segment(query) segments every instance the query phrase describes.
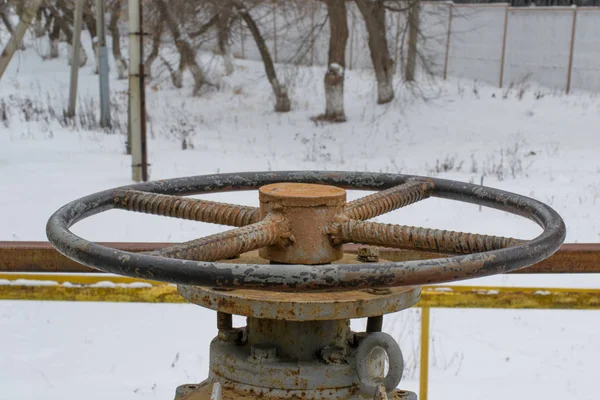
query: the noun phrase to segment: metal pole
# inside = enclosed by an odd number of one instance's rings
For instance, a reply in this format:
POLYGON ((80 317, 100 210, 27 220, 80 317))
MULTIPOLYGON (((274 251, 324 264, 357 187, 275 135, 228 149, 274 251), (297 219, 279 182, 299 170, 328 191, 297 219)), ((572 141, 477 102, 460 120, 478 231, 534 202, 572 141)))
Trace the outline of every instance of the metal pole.
POLYGON ((446 80, 447 78, 448 65, 449 59, 449 55, 451 35, 452 26, 453 12, 453 3, 450 3, 449 6, 448 27, 446 40, 445 57, 444 64, 443 79, 446 80))
POLYGON ((71 69, 69 93, 69 101, 67 113, 67 117, 74 117, 76 113, 76 106, 78 82, 79 58, 81 49, 80 42, 82 22, 83 6, 83 0, 75 0, 74 23, 72 46, 71 69))
POLYGON ((109 87, 109 78, 108 55, 106 46, 105 23, 105 0, 96 0, 96 8, 97 34, 99 58, 99 85, 101 113, 100 114, 100 127, 110 127, 110 110, 109 87))
POLYGON ((577 16, 577 9, 578 8, 574 7, 573 12, 572 26, 570 42, 569 58, 568 65, 567 77, 566 88, 566 94, 569 94, 571 86, 573 59, 575 39, 576 28, 577 16))
POLYGON ((131 141, 132 167, 132 179, 137 182, 142 182, 142 144, 141 135, 142 125, 141 114, 140 71, 141 61, 140 56, 141 38, 140 27, 141 23, 140 18, 140 0, 129 0, 128 11, 129 9, 129 54, 130 58, 129 69, 129 125, 131 141))
POLYGON ((141 167, 142 179, 144 182, 148 181, 147 145, 147 132, 146 115, 145 92, 145 72, 143 39, 144 35, 143 26, 143 5, 142 1, 139 1, 139 18, 140 22, 138 39, 140 44, 139 49, 139 60, 140 64, 139 68, 140 74, 139 78, 140 104, 141 139, 141 167))
POLYGON ((276 18, 277 14, 277 4, 276 0, 274 0, 273 3, 273 9, 272 7, 273 15, 273 28, 274 36, 273 34, 274 45, 273 43, 274 49, 273 48, 274 53, 274 62, 276 63, 278 62, 278 58, 277 37, 277 22, 276 18))
POLYGON ((314 66, 315 52, 315 22, 316 4, 315 0, 311 1, 311 66, 314 66))
POLYGON ((428 377, 429 355, 429 344, 430 322, 430 307, 421 307, 421 337, 420 348, 421 346, 420 355, 420 377, 419 400, 427 400, 428 396, 428 377))
POLYGON ((502 45, 500 65, 499 88, 502 88, 503 84, 504 76, 504 71, 505 59, 506 49, 507 31, 508 23, 509 7, 506 5, 504 23, 504 27, 502 41, 502 45))

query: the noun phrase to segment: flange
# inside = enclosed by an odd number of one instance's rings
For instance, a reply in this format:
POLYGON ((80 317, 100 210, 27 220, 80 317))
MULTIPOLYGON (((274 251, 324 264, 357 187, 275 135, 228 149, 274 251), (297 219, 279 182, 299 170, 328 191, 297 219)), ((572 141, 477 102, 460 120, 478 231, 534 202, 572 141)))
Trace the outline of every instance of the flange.
MULTIPOLYGON (((420 300, 421 286, 405 286, 392 288, 347 290, 343 291, 311 292, 284 292, 237 288, 233 289, 186 285, 178 285, 178 292, 188 301, 216 311, 232 314, 258 318, 279 319, 294 321, 310 321, 361 318, 392 313, 412 307, 420 300)), ((237 258, 229 260, 222 260, 222 262, 232 264, 268 264, 268 260, 259 257, 256 251, 243 254, 237 258)), ((363 264, 357 260, 356 255, 344 254, 343 258, 334 262, 332 266, 345 264, 350 265, 363 264)))

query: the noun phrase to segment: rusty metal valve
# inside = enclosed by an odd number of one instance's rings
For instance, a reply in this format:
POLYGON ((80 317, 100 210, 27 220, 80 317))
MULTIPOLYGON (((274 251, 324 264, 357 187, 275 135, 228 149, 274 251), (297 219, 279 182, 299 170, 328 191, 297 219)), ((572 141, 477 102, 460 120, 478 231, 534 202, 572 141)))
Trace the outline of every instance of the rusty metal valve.
POLYGON ((271 172, 199 176, 140 184, 104 191, 75 201, 58 210, 47 223, 48 239, 61 253, 83 264, 111 273, 178 284, 178 291, 186 300, 217 311, 218 336, 210 343, 209 379, 199 384, 179 386, 175 399, 213 400, 261 397, 277 400, 300 398, 307 400, 416 399, 415 393, 395 390, 403 374, 402 352, 393 338, 382 332, 383 315, 409 308, 420 300, 420 285, 461 280, 502 273, 529 266, 553 254, 565 238, 565 225, 559 215, 546 205, 526 197, 476 185, 416 176, 338 172, 271 172), (86 241, 68 229, 82 219, 111 208, 234 226, 238 228, 143 254, 121 251, 86 241), (369 222, 373 218, 432 196, 468 202, 503 210, 532 219, 544 229, 541 235, 528 241, 509 238, 369 222), (439 257, 393 262, 385 261, 374 248, 361 249, 357 257, 345 257, 343 244, 352 243, 433 252, 439 257), (260 208, 247 207, 190 198, 182 196, 239 190, 259 190, 260 208), (377 193, 347 203, 345 189, 369 190, 377 193), (368 317, 366 332, 351 332, 349 319, 368 317), (246 327, 233 328, 231 314, 247 316, 246 327), (383 364, 388 359, 387 374, 383 364))
POLYGON ((268 290, 310 290, 385 287, 439 283, 480 277, 507 272, 535 264, 554 253, 565 238, 565 223, 552 208, 533 199, 495 189, 460 182, 406 175, 338 172, 269 172, 212 175, 167 180, 141 184, 104 191, 75 201, 58 210, 47 223, 47 235, 51 243, 63 254, 85 265, 121 275, 191 285, 257 288, 268 290), (236 226, 240 228, 165 248, 149 254, 125 252, 91 243, 73 234, 68 227, 84 218, 112 208, 236 226), (531 219, 545 230, 529 242, 500 237, 371 222, 366 220, 431 196, 473 203, 502 210, 531 219), (347 242, 446 253, 450 257, 400 262, 375 262, 359 265, 320 266, 341 257, 341 245, 347 242), (180 196, 252 189, 260 189, 261 209, 182 197, 180 196), (236 268, 217 262, 259 248, 261 256, 286 266, 251 264, 236 268), (343 189, 379 190, 374 194, 346 204, 343 189), (322 185, 317 189, 313 186, 294 186, 293 183, 305 185, 322 185))

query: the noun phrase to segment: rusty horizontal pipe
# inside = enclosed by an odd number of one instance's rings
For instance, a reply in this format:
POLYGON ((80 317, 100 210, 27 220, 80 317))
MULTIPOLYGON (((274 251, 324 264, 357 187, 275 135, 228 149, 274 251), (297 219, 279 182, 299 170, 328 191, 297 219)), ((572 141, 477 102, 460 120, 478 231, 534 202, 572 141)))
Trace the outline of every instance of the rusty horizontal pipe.
MULTIPOLYGON (((65 257, 53 248, 49 242, 37 241, 0 241, 0 271, 7 272, 58 272, 63 273, 102 272, 82 265, 65 257)), ((545 260, 535 265, 511 273, 535 274, 542 273, 600 273, 600 243, 588 243, 584 244, 563 244, 557 252, 545 260)), ((380 248, 380 257, 392 261, 397 261, 409 259, 423 259, 444 257, 445 254, 384 248, 380 248)), ((131 252, 144 252, 153 251, 173 245, 173 243, 155 242, 102 242, 101 245, 131 252)), ((343 252, 356 254, 361 245, 346 244, 343 252)))

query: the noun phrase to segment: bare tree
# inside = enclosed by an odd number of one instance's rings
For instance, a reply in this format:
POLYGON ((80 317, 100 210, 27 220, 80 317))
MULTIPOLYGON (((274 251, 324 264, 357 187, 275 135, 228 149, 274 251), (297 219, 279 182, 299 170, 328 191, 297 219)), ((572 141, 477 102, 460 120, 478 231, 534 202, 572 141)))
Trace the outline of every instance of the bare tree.
POLYGON ((193 77, 194 81, 193 95, 195 96, 206 82, 204 73, 196 60, 196 50, 192 45, 187 35, 184 36, 181 32, 181 28, 172 10, 172 4, 167 4, 166 0, 156 0, 155 3, 160 13, 175 42, 175 44, 180 55, 180 73, 187 67, 190 71, 193 77))
POLYGON ((383 104, 392 101, 394 97, 393 81, 394 69, 394 63, 389 52, 386 30, 386 10, 384 4, 384 0, 355 0, 358 7, 363 17, 368 33, 368 45, 377 83, 377 104, 383 104))
POLYGON ((330 31, 330 36, 327 71, 324 78, 324 82, 326 102, 326 110, 324 115, 317 117, 317 119, 335 122, 342 122, 346 121, 344 109, 344 89, 345 61, 346 47, 348 39, 347 8, 346 10, 345 0, 325 0, 328 12, 330 31))
POLYGON ((159 55, 161 40, 164 27, 163 21, 159 19, 155 20, 152 36, 152 45, 151 50, 145 62, 145 70, 147 74, 152 74, 152 66, 154 62, 159 55))
POLYGON ((123 2, 122 0, 113 0, 109 5, 110 15, 109 26, 108 26, 112 39, 112 49, 117 69, 118 79, 127 79, 127 70, 128 68, 127 63, 121 54, 120 37, 118 26, 119 19, 120 19, 123 2))
MULTIPOLYGON (((60 0, 54 2, 46 3, 46 8, 52 18, 54 26, 59 28, 62 34, 59 34, 59 41, 62 36, 69 47, 70 54, 69 59, 69 65, 71 64, 72 58, 72 51, 73 33, 72 29, 73 21, 73 10, 68 9, 64 1, 60 0)), ((87 55, 82 45, 79 54, 79 66, 82 67, 87 63, 87 55)))
POLYGON ((54 22, 49 34, 50 46, 50 51, 49 58, 54 59, 59 57, 59 49, 58 45, 59 45, 61 31, 60 24, 54 18, 54 22))
MULTIPOLYGON (((99 50, 97 37, 97 33, 96 16, 94 11, 91 6, 92 0, 86 0, 82 3, 84 4, 83 11, 83 22, 91 37, 93 45, 95 64, 96 67, 94 71, 95 75, 99 73, 99 50)), ((71 16, 73 13, 71 10, 71 16)))
POLYGON ((3 50, 0 54, 0 80, 4 73, 14 53, 21 43, 26 31, 35 17, 36 17, 37 11, 40 5, 43 0, 33 0, 27 7, 23 6, 22 12, 20 14, 20 21, 16 28, 14 29, 10 39, 3 50))
POLYGON ((7 1, 5 0, 0 0, 0 18, 4 24, 9 33, 12 35, 14 29, 11 22, 9 17, 10 7, 7 1))
POLYGON ((261 33, 256 23, 243 3, 239 0, 233 0, 240 16, 244 21, 251 32, 257 46, 261 55, 267 77, 272 87, 276 99, 275 110, 277 112, 288 112, 291 108, 291 103, 288 96, 287 87, 279 81, 269 50, 261 33))

